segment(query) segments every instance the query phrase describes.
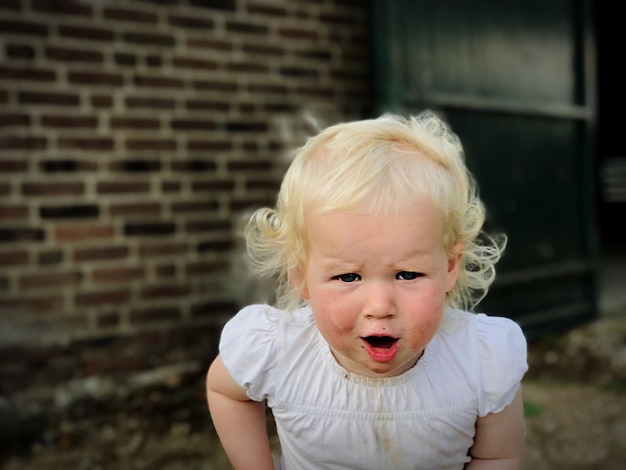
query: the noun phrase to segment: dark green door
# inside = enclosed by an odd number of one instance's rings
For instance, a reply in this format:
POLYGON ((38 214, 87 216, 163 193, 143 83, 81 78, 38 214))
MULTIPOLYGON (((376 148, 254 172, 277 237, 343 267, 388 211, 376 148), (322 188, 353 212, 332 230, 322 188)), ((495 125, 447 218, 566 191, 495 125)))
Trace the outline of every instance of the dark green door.
POLYGON ((546 0, 483 1, 449 0, 430 2, 422 0, 381 1, 372 3, 375 90, 378 113, 386 111, 413 113, 428 108, 437 112, 449 122, 464 144, 468 164, 479 182, 481 194, 488 208, 488 229, 507 233, 509 240, 507 251, 499 266, 497 281, 477 310, 515 318, 530 335, 553 327, 561 328, 596 316, 596 247, 594 205, 595 69, 591 7, 586 1, 546 0))

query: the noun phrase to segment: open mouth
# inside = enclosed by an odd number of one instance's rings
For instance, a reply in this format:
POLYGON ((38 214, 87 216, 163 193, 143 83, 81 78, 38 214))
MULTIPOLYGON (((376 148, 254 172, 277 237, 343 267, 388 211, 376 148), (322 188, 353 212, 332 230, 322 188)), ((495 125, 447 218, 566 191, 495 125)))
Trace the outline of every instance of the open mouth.
POLYGON ((399 339, 393 337, 387 336, 369 336, 363 338, 366 342, 374 348, 385 348, 387 349, 392 347, 399 339))

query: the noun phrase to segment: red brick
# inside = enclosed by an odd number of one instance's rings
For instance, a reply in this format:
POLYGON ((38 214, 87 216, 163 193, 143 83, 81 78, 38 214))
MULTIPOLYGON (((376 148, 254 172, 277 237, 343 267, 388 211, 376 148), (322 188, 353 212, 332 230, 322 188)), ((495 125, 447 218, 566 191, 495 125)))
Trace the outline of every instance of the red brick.
POLYGON ((308 30, 301 28, 290 28, 282 27, 284 28, 279 28, 278 32, 280 36, 288 39, 303 40, 309 40, 313 41, 318 39, 318 34, 316 31, 308 30))
POLYGON ((324 23, 339 26, 353 26, 355 23, 355 17, 353 14, 321 13, 318 18, 324 23))
POLYGON ((127 108, 136 108, 159 109, 175 109, 175 100, 170 98, 144 97, 127 97, 125 103, 127 108))
POLYGON ((153 13, 145 11, 126 8, 104 8, 104 18, 111 20, 115 20, 127 22, 146 23, 156 23, 158 19, 157 15, 153 13))
POLYGON ((226 315, 231 316, 233 312, 237 310, 236 306, 233 302, 221 301, 211 301, 207 302, 197 303, 191 306, 191 312, 194 318, 202 316, 217 316, 226 315))
POLYGON ((42 127, 59 128, 89 128, 93 129, 97 128, 98 122, 97 118, 93 116, 73 116, 51 115, 42 115, 41 120, 42 127))
POLYGON ((190 16, 174 14, 170 14, 168 18, 170 24, 174 26, 193 29, 199 29, 206 33, 214 28, 214 21, 209 18, 204 18, 197 16, 190 16))
POLYGON ((109 86, 118 87, 123 84, 123 78, 120 74, 88 72, 69 72, 68 75, 69 84, 102 86, 109 86))
POLYGON ((82 276, 80 272, 52 272, 52 273, 24 275, 20 277, 19 282, 20 288, 25 290, 36 289, 44 289, 49 288, 75 286, 81 283, 82 276))
POLYGON ((257 24, 245 21, 236 21, 232 20, 230 21, 226 21, 226 25, 225 25, 227 33, 237 33, 255 35, 266 35, 269 31, 268 27, 264 24, 257 24))
POLYGON ((176 151, 176 141, 173 139, 145 139, 131 138, 126 140, 126 149, 135 151, 142 150, 165 151, 176 151))
POLYGON ((145 57, 145 61, 148 66, 153 68, 160 67, 163 65, 163 59, 162 57, 158 55, 150 54, 145 57))
POLYGON ((160 265, 156 266, 154 270, 155 274, 158 278, 172 278, 176 277, 177 269, 176 265, 168 264, 164 265, 160 265))
POLYGON ((29 67, 12 67, 0 66, 0 80, 9 80, 21 82, 24 81, 51 82, 56 80, 56 73, 52 70, 40 69, 29 67))
POLYGON ((49 14, 62 15, 67 15, 87 17, 92 15, 92 10, 90 6, 85 5, 81 2, 70 0, 33 0, 31 2, 33 10, 49 14))
POLYGON ((121 317, 119 313, 115 312, 107 312, 97 316, 96 320, 96 324, 98 328, 110 328, 118 326, 120 322, 121 317))
POLYGON ((329 99, 335 97, 335 90, 329 87, 325 86, 320 86, 310 85, 308 86, 298 86, 297 89, 298 94, 307 96, 311 96, 320 98, 329 99))
POLYGON ((217 126, 214 120, 186 119, 171 119, 171 126, 173 130, 184 131, 209 130, 215 130, 217 126))
POLYGON ((285 50, 283 47, 249 43, 242 46, 243 51, 248 54, 252 55, 275 56, 281 56, 285 54, 285 50))
POLYGON ((116 289, 118 290, 95 291, 78 293, 75 297, 75 304, 80 307, 84 307, 93 306, 91 307, 113 304, 126 304, 130 299, 130 291, 127 289, 116 289))
POLYGON ((195 69, 202 70, 216 70, 218 66, 216 62, 214 61, 200 59, 188 58, 184 58, 181 57, 177 58, 172 58, 172 65, 177 68, 195 69))
POLYGON ((192 181, 191 184, 192 191, 196 192, 197 191, 231 191, 235 189, 235 184, 233 180, 223 179, 213 179, 209 180, 204 180, 192 181))
POLYGON ((89 248, 75 249, 73 253, 73 260, 77 262, 88 261, 95 261, 102 260, 104 261, 122 259, 127 258, 130 252, 128 247, 124 246, 101 246, 94 248, 89 248))
POLYGON ((178 202, 173 202, 171 205, 171 212, 175 214, 196 212, 207 213, 215 212, 219 207, 218 201, 180 201, 178 202))
POLYGON ((193 85, 196 89, 204 91, 232 92, 236 92, 238 88, 237 84, 232 81, 227 82, 211 80, 198 80, 193 82, 193 85))
POLYGON ((196 140, 189 140, 187 144, 187 149, 190 151, 227 151, 232 149, 232 141, 218 141, 196 140))
POLYGON ((164 47, 172 47, 176 45, 176 42, 174 37, 170 35, 149 33, 131 32, 127 32, 123 34, 123 39, 127 42, 135 44, 148 45, 164 47))
POLYGON ((65 173, 88 172, 92 172, 98 169, 97 161, 86 161, 70 159, 52 159, 40 161, 40 170, 46 173, 65 173))
MULTIPOLYGON (((163 181, 161 184, 161 191, 164 193, 175 193, 180 192, 180 191, 182 187, 181 183, 178 181, 163 181)), ((2 194, 2 188, 3 190, 1 183, 0 184, 0 194, 2 194)), ((8 189, 7 192, 8 194, 8 189)))
POLYGON ((196 110, 227 111, 231 105, 227 102, 221 101, 203 100, 197 99, 192 100, 187 100, 185 104, 188 110, 196 110))
POLYGON ((250 178, 246 180, 245 185, 246 189, 250 191, 263 190, 277 191, 281 183, 275 179, 264 179, 250 178))
POLYGON ((109 209, 109 213, 113 216, 143 215, 150 216, 158 215, 161 211, 161 207, 160 203, 140 202, 136 202, 134 203, 124 203, 110 204, 109 209))
POLYGON ((98 151, 111 151, 114 147, 113 139, 106 137, 87 137, 81 138, 75 137, 77 138, 58 138, 58 148, 65 150, 75 149, 79 150, 98 151))
POLYGON ((214 159, 206 158, 196 158, 194 159, 174 160, 171 164, 171 170, 178 172, 180 171, 197 173, 202 172, 215 172, 217 169, 217 164, 214 159))
POLYGON ((4 112, 0 112, 0 127, 23 127, 30 126, 31 122, 30 116, 28 114, 18 113, 4 112))
POLYGON ((250 62, 231 62, 226 64, 227 70, 232 72, 239 73, 255 73, 264 74, 269 72, 269 66, 267 65, 248 63, 250 62))
POLYGON ((279 7, 264 3, 258 3, 254 2, 249 4, 247 9, 249 13, 262 15, 265 16, 275 17, 282 18, 287 16, 287 9, 279 7))
POLYGON ((228 52, 233 50, 233 45, 231 42, 218 40, 214 39, 209 39, 203 36, 204 37, 192 38, 187 39, 187 46, 191 48, 197 48, 212 49, 214 50, 228 52))
POLYGON ((138 75, 134 77, 134 82, 136 86, 141 87, 164 88, 180 88, 184 87, 184 81, 178 78, 171 77, 157 76, 152 76, 138 75))
POLYGON ((104 63, 104 54, 98 51, 61 47, 45 47, 45 54, 48 59, 65 62, 104 63))
POLYGON ((7 227, 1 224, 0 229, 0 242, 12 243, 41 241, 45 240, 46 236, 44 230, 40 228, 22 227, 7 227))
POLYGON ((0 251, 0 267, 9 267, 24 266, 29 263, 29 259, 28 252, 24 250, 8 250, 6 251, 0 251))
POLYGON ((31 136, 26 137, 18 136, 10 136, 8 137, 0 138, 0 149, 21 150, 44 150, 47 145, 47 140, 45 137, 31 136))
POLYGON ((141 193, 146 193, 150 191, 150 182, 124 181, 102 181, 97 183, 97 190, 98 194, 118 194, 141 193))
POLYGON ((28 219, 29 213, 29 207, 25 205, 17 204, 0 204, 0 221, 17 220, 21 220, 28 219))
POLYGON ((64 252, 61 250, 54 249, 50 250, 44 250, 37 254, 37 261, 39 265, 43 266, 56 265, 60 264, 63 260, 64 256, 64 252))
POLYGON ((159 129, 160 123, 158 118, 138 117, 114 117, 110 119, 110 125, 112 129, 159 129))
POLYGON ((202 276, 210 273, 221 272, 225 272, 229 267, 229 261, 223 260, 217 260, 215 261, 199 262, 189 263, 186 267, 185 271, 187 275, 191 277, 198 276, 202 276))
POLYGON ((192 233, 208 232, 229 231, 231 230, 231 221, 201 220, 194 220, 186 223, 186 228, 187 232, 192 233))
POLYGON ((115 231, 114 227, 111 225, 69 225, 67 226, 62 226, 56 227, 54 231, 56 240, 61 241, 78 241, 96 239, 106 239, 113 238, 115 231))
POLYGON ((27 196, 57 196, 80 195, 84 194, 84 183, 80 182, 60 182, 46 183, 28 182, 22 184, 22 193, 27 196))
POLYGON ((188 249, 187 244, 183 242, 165 242, 167 243, 149 244, 143 244, 139 246, 139 256, 143 258, 148 257, 175 256, 179 256, 186 253, 188 249))
POLYGON ((23 160, 8 159, 6 160, 0 160, 0 173, 25 173, 28 169, 28 162, 23 160))
POLYGON ((244 198, 238 197, 234 197, 230 199, 228 204, 229 210, 233 212, 238 212, 243 210, 247 210, 251 208, 271 205, 273 197, 264 197, 266 198, 258 197, 248 197, 244 198))
POLYGON ((248 86, 249 91, 259 94, 278 94, 283 95, 287 94, 288 89, 285 85, 274 83, 249 83, 248 86))
POLYGON ((190 287, 187 285, 174 285, 169 283, 155 286, 145 287, 140 291, 140 298, 145 299, 179 298, 188 295, 190 291, 190 287))
POLYGON ((38 92, 34 91, 27 92, 18 92, 18 101, 23 104, 51 105, 60 106, 77 106, 79 103, 79 99, 78 95, 71 93, 38 92))
POLYGON ((91 103, 94 108, 108 108, 112 107, 113 101, 111 96, 97 95, 95 95, 91 97, 91 103))
POLYGON ((137 56, 133 54, 125 53, 115 53, 114 55, 115 63, 121 66, 135 66, 137 63, 137 56))
POLYGON ((0 33, 17 34, 21 35, 38 36, 48 36, 48 26, 44 24, 29 21, 7 20, 0 19, 0 33))
POLYGON ((230 171, 240 172, 245 171, 253 171, 257 172, 261 171, 270 170, 272 167, 272 163, 267 160, 255 160, 249 159, 233 160, 235 159, 227 161, 227 169, 230 171))
POLYGON ((173 307, 155 307, 138 310, 132 310, 130 313, 130 322, 133 324, 168 320, 171 321, 176 319, 180 320, 181 316, 180 309, 173 307))
POLYGON ((234 246, 234 239, 230 238, 226 240, 215 239, 206 241, 198 242, 197 251, 198 253, 215 252, 222 252, 232 250, 234 246))
POLYGON ((145 271, 143 267, 117 267, 115 268, 105 268, 94 270, 92 277, 95 282, 104 283, 123 283, 135 280, 143 279, 145 271))
POLYGON ((112 42, 114 38, 114 34, 111 30, 95 27, 92 25, 86 27, 66 25, 59 25, 59 33, 62 37, 66 37, 106 42, 112 42))
POLYGON ((29 297, 22 294, 17 298, 0 298, 0 311, 9 311, 15 314, 42 313, 55 310, 59 310, 63 308, 63 298, 57 295, 47 296, 29 297))
POLYGON ((6 53, 7 57, 19 59, 26 59, 31 60, 35 58, 35 48, 29 45, 17 44, 12 44, 8 43, 6 47, 6 53))
POLYGON ((160 171, 161 167, 161 161, 156 159, 149 159, 131 158, 133 159, 115 160, 109 163, 108 167, 110 171, 114 172, 139 173, 153 172, 160 171))

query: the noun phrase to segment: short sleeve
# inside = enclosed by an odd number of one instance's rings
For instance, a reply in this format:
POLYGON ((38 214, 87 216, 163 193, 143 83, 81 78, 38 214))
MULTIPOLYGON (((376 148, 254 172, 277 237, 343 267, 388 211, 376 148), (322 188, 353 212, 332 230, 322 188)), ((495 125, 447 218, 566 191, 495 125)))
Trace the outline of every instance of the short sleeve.
POLYGON ((511 403, 521 385, 521 381, 528 368, 527 361, 527 346, 526 339, 519 325, 510 319, 501 317, 490 317, 479 313, 477 320, 478 355, 480 360, 479 379, 480 388, 478 409, 480 418, 491 413, 499 412, 511 403))
POLYGON ((222 331, 219 347, 220 356, 226 368, 234 381, 244 389, 251 400, 261 401, 274 391, 269 388, 273 386, 271 375, 276 359, 276 333, 279 314, 277 310, 265 305, 253 305, 243 309, 227 322, 222 331))

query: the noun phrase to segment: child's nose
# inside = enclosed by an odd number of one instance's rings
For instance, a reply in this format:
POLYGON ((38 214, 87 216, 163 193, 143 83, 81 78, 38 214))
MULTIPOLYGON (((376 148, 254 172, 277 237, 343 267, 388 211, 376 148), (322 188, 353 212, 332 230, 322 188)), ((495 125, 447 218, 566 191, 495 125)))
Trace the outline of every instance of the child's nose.
POLYGON ((383 282, 372 282, 367 286, 363 312, 365 316, 378 319, 395 316, 396 312, 392 286, 389 285, 383 282))

